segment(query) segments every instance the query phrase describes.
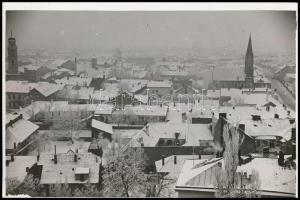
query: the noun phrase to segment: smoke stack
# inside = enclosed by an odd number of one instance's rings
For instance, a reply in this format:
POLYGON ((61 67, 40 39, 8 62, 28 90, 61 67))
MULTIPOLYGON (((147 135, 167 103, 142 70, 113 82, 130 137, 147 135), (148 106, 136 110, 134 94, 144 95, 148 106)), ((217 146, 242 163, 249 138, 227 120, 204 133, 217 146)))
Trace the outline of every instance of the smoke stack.
POLYGON ((15 161, 14 160, 14 154, 11 154, 11 162, 15 161))
POLYGON ((174 164, 177 164, 177 158, 178 157, 174 156, 174 164))
POLYGON ((56 149, 56 145, 54 145, 54 151, 55 149, 54 155, 54 159, 53 160, 55 164, 57 164, 57 160, 56 149))
POLYGON ((77 162, 77 154, 74 154, 74 162, 77 162))
POLYGON ((77 74, 77 57, 75 57, 75 77, 77 74))
POLYGON ((292 146, 292 160, 295 160, 296 158, 296 146, 294 143, 292 146))
POLYGON ((291 140, 294 142, 296 142, 296 128, 292 128, 291 131, 291 140))

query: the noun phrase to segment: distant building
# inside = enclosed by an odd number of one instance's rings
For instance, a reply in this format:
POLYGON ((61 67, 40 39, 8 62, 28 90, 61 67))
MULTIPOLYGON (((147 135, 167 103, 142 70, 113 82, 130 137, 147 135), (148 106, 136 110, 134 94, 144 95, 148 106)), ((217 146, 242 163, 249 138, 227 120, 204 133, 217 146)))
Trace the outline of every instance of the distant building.
POLYGON ((288 73, 296 74, 296 66, 294 65, 285 65, 279 69, 275 72, 274 77, 275 78, 279 80, 283 80, 284 76, 288 73))
MULTIPOLYGON (((253 53, 252 48, 251 35, 250 35, 247 49, 245 57, 245 65, 244 74, 238 70, 240 72, 236 74, 236 79, 234 80, 230 78, 229 79, 227 78, 226 80, 226 75, 224 74, 221 75, 220 79, 216 80, 214 79, 216 78, 214 75, 213 82, 213 87, 218 88, 253 88, 254 86, 254 76, 253 74, 254 70, 253 63, 254 65, 253 53)), ((213 74, 218 72, 214 71, 213 74)))
POLYGON ((136 93, 136 94, 140 94, 147 95, 147 93, 150 97, 152 95, 156 95, 161 96, 168 95, 172 94, 172 83, 171 83, 167 81, 149 81, 147 84, 143 89, 136 93), (148 93, 147 92, 148 89, 148 93))
POLYGON ((18 74, 18 59, 17 50, 16 39, 12 36, 12 32, 11 35, 8 39, 7 56, 8 54, 8 73, 11 74, 18 74))
POLYGON ((46 74, 51 71, 49 68, 41 66, 27 65, 28 66, 23 66, 24 70, 23 78, 28 81, 36 82, 42 80, 42 77, 46 74))
POLYGON ((35 139, 39 126, 31 122, 24 119, 21 113, 20 115, 16 114, 7 114, 6 117, 5 141, 6 147, 6 154, 14 153, 15 154, 22 154, 26 153, 26 149, 37 139, 35 139))
POLYGON ((97 58, 91 58, 91 67, 95 69, 97 69, 97 58))
POLYGON ((29 92, 29 96, 31 100, 38 101, 48 101, 55 100, 59 97, 57 97, 58 92, 64 88, 64 85, 60 84, 53 84, 46 82, 39 82, 38 85, 29 92))
POLYGON ((34 88, 35 84, 31 84, 27 82, 21 81, 7 81, 6 84, 6 108, 11 109, 17 109, 20 107, 24 107, 30 104, 30 101, 29 92, 34 88))

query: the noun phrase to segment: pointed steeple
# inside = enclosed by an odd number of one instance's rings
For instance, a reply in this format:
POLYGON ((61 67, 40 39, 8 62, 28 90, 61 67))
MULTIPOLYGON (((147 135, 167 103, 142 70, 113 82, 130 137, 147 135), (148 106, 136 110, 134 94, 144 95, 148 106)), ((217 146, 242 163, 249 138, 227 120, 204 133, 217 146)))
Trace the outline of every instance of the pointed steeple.
POLYGON ((250 34, 248 44, 246 55, 251 54, 249 55, 253 54, 252 49, 251 35, 251 32, 250 34))
POLYGON ((252 47, 251 34, 250 34, 249 38, 248 45, 245 57, 245 73, 246 77, 250 78, 253 77, 253 70, 254 72, 253 63, 254 63, 252 47))

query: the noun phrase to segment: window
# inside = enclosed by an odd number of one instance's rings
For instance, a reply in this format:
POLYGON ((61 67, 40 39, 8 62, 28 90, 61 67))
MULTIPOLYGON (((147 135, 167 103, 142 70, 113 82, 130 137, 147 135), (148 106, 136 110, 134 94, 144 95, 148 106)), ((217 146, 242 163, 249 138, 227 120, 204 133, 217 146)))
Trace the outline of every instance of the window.
POLYGON ((260 143, 260 140, 257 140, 256 142, 258 148, 261 144, 260 143))
POLYGON ((275 146, 275 141, 273 140, 271 140, 269 144, 270 144, 270 148, 276 147, 275 146))

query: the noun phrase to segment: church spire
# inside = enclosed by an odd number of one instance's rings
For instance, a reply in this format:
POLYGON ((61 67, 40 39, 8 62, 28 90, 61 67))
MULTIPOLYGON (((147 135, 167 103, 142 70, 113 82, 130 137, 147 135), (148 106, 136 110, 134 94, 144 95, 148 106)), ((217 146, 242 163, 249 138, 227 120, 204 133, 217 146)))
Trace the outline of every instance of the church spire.
POLYGON ((246 77, 251 78, 249 77, 253 77, 253 73, 254 69, 253 66, 254 62, 253 55, 252 45, 251 36, 251 32, 250 34, 248 44, 248 45, 245 57, 245 73, 246 77))
POLYGON ((250 34, 248 44, 246 55, 248 55, 251 54, 249 55, 253 54, 252 49, 251 35, 251 32, 250 34))

